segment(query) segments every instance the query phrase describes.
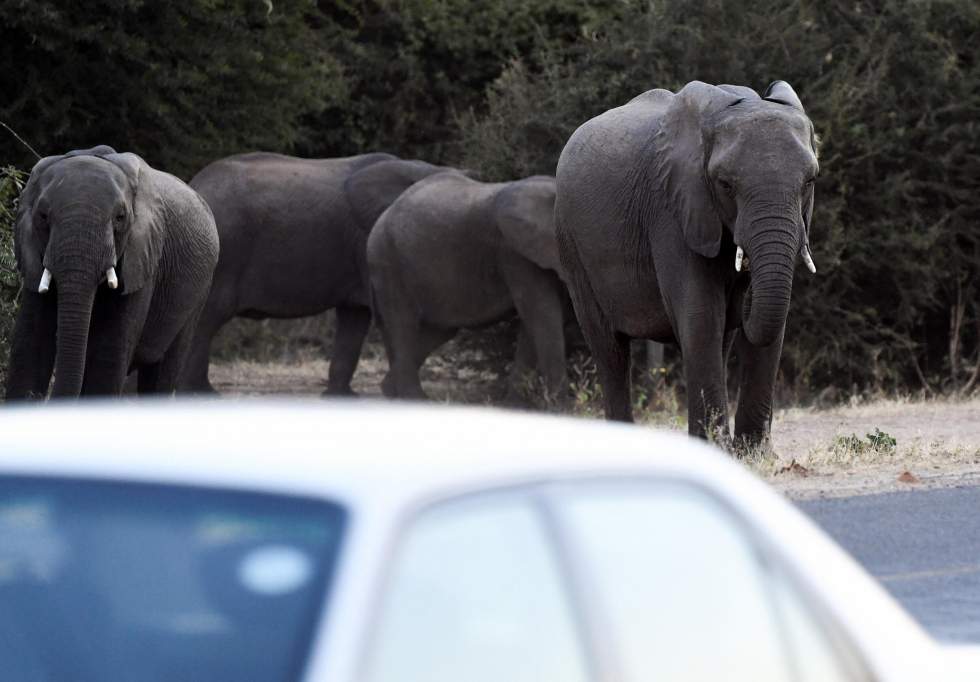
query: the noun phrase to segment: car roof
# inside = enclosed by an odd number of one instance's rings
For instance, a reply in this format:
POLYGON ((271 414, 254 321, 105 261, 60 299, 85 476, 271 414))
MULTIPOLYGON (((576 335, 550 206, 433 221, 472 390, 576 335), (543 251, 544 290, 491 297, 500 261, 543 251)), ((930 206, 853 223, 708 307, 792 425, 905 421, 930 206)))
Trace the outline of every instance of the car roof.
POLYGON ((663 472, 705 475, 731 465, 719 451, 675 433, 661 433, 649 428, 493 409, 386 403, 349 399, 332 401, 244 400, 94 402, 13 408, 0 412, 0 468, 8 472, 144 479, 222 485, 241 485, 356 498, 380 492, 400 497, 425 496, 447 488, 492 485, 569 476, 663 472))

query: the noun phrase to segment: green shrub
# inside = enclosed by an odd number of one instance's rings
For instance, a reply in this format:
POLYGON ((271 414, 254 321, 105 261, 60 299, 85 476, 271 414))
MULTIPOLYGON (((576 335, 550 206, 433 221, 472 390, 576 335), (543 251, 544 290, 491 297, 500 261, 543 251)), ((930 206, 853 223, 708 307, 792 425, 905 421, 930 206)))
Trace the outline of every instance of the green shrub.
POLYGON ((5 383, 11 336, 15 320, 17 299, 20 286, 20 277, 15 264, 13 237, 13 226, 16 210, 16 202, 27 179, 27 174, 15 168, 9 166, 0 168, 0 385, 5 383))

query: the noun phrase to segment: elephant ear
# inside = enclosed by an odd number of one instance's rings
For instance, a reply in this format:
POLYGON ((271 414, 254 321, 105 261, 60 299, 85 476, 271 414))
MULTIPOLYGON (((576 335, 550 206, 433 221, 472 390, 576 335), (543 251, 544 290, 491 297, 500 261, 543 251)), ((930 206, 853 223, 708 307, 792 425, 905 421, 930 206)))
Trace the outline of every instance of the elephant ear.
POLYGON ((803 106, 798 96, 790 84, 784 81, 778 80, 769 85, 762 99, 783 104, 797 109, 802 112, 804 112, 803 106))
POLYGON ((122 294, 130 294, 138 291, 154 277, 161 256, 164 230, 164 204, 154 180, 154 171, 137 155, 130 153, 108 154, 105 159, 117 165, 126 175, 131 189, 130 219, 128 226, 118 240, 119 251, 117 255, 120 265, 122 294))
POLYGON ((511 183, 498 194, 495 203, 497 223, 505 242, 519 254, 543 268, 562 274, 558 253, 554 214, 555 209, 556 183, 554 178, 549 176, 536 176, 511 183))
POLYGON ((344 191, 350 209, 359 228, 365 235, 369 233, 377 219, 403 192, 416 182, 435 173, 451 170, 446 167, 433 165, 423 161, 394 159, 374 163, 353 173, 345 182, 344 191))
POLYGON ((34 216, 35 206, 43 187, 43 176, 50 167, 65 156, 59 155, 46 157, 37 162, 32 170, 28 181, 19 198, 14 230, 15 255, 18 268, 26 288, 36 290, 40 282, 43 270, 43 258, 47 240, 36 232, 34 216))
POLYGON ((654 187, 666 210, 671 211, 680 225, 688 247, 700 255, 711 258, 719 254, 723 225, 721 219, 714 207, 714 199, 706 177, 707 145, 706 128, 710 118, 727 107, 737 104, 744 99, 741 93, 695 81, 686 86, 674 96, 662 118, 660 129, 654 139, 653 165, 651 171, 654 187))

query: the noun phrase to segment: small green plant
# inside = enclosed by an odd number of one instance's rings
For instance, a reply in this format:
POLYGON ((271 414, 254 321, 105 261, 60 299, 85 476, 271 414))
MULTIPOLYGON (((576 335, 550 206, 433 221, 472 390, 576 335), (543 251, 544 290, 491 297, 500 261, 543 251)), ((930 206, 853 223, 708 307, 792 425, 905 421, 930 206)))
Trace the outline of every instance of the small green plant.
POLYGON ((849 435, 838 435, 835 440, 833 448, 837 455, 846 454, 862 455, 869 454, 892 455, 897 449, 897 439, 876 427, 873 433, 868 433, 863 440, 853 433, 849 435))
POLYGON ((585 355, 576 358, 569 363, 570 388, 573 399, 573 411, 589 414, 598 413, 602 411, 602 390, 597 377, 597 368, 591 356, 585 355))
POLYGON ((891 454, 897 449, 897 441, 894 437, 887 433, 875 428, 874 433, 865 434, 873 450, 887 454, 891 454))

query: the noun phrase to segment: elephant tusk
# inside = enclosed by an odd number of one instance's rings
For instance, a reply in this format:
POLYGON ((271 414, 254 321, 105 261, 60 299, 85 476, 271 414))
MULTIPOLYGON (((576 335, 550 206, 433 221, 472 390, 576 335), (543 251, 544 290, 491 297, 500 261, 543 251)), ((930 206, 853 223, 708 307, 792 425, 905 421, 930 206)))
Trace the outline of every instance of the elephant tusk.
POLYGON ((735 268, 736 272, 740 272, 742 268, 742 264, 744 256, 744 252, 740 245, 737 249, 735 259, 735 268))
POLYGON ((44 294, 48 292, 50 287, 50 283, 52 279, 52 274, 49 269, 44 268, 38 289, 38 293, 44 294))
POLYGON ((116 289, 118 286, 118 281, 114 267, 110 267, 106 272, 107 282, 110 289, 116 289))
POLYGON ((808 246, 805 245, 803 248, 802 255, 804 262, 809 270, 812 274, 816 274, 816 268, 811 256, 808 246))

